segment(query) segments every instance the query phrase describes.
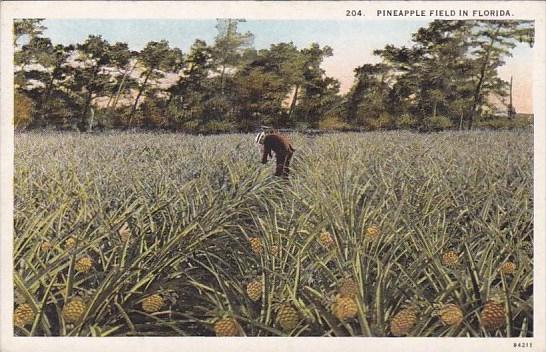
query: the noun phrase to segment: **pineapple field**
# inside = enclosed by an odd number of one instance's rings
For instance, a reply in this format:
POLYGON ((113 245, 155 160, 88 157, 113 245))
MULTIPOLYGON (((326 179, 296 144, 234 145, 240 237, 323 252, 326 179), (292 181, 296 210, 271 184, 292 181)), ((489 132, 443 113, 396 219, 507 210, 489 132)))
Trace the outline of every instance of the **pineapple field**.
POLYGON ((289 181, 272 176, 273 160, 263 167, 253 135, 190 136, 171 133, 19 133, 15 135, 13 272, 14 294, 14 335, 21 336, 309 336, 533 337, 533 131, 514 131, 482 131, 421 134, 406 132, 381 132, 288 136, 296 149, 289 181))

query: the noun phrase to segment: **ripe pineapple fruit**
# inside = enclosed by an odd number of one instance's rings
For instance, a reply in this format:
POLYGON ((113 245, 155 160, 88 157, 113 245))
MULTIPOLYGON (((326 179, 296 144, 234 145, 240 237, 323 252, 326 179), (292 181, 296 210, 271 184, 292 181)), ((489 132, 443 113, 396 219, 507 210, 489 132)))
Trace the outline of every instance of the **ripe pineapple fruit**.
POLYGON ((65 249, 68 250, 73 249, 76 243, 76 242, 75 238, 71 237, 70 237, 65 241, 64 246, 65 244, 65 249))
POLYGON ((131 232, 128 226, 127 222, 125 222, 122 227, 118 230, 118 234, 122 242, 126 242, 130 239, 131 233, 131 232))
POLYGON ((368 239, 372 240, 378 238, 380 234, 380 230, 378 226, 374 225, 372 225, 366 229, 365 237, 368 239))
POLYGON ((75 297, 65 304, 62 311, 62 315, 64 319, 67 323, 74 323, 78 321, 82 316, 86 310, 86 306, 83 300, 79 297, 75 297))
POLYGON ((338 291, 341 297, 356 298, 356 297, 358 293, 358 286, 354 280, 350 278, 344 278, 340 280, 338 287, 339 287, 338 291))
POLYGON ((451 326, 457 325, 461 323, 463 319, 463 313, 459 306, 451 303, 450 304, 446 304, 442 306, 439 312, 439 316, 442 323, 446 325, 451 326))
POLYGON ((510 261, 507 261, 500 265, 499 269, 499 272, 505 275, 509 275, 514 274, 514 273, 516 270, 516 264, 510 261))
POLYGON ((48 241, 43 241, 40 246, 40 250, 43 252, 48 252, 52 247, 51 243, 48 241))
POLYGON ((162 306, 163 306, 164 302, 163 298, 158 294, 153 294, 153 295, 146 297, 142 302, 142 308, 145 312, 152 313, 159 311, 162 306))
POLYGON ((278 307, 276 317, 276 322, 280 325, 283 330, 288 331, 292 330, 297 326, 299 319, 298 313, 291 305, 287 303, 283 303, 278 307))
POLYGON ((240 327, 236 320, 227 316, 216 321, 213 326, 216 336, 240 336, 240 327))
POLYGON ((350 297, 343 297, 339 295, 335 297, 336 299, 331 308, 332 312, 339 320, 344 321, 354 318, 358 312, 358 307, 354 299, 350 297))
POLYGON ((455 251, 450 250, 445 252, 444 252, 442 256, 441 261, 444 266, 455 266, 458 264, 459 256, 455 251))
POLYGON ((505 322, 505 308, 504 303, 499 300, 495 298, 489 300, 485 303, 480 315, 481 326, 487 330, 494 330, 504 326, 505 322))
POLYGON ((253 301, 257 301, 262 297, 263 287, 263 283, 261 279, 262 278, 256 278, 247 285, 247 289, 246 290, 249 298, 253 301))
POLYGON ((14 311, 13 317, 14 323, 14 325, 21 328, 30 323, 34 320, 34 312, 29 304, 24 303, 17 306, 17 307, 14 311))
POLYGON ((250 246, 253 253, 257 255, 261 254, 263 250, 262 243, 260 239, 255 237, 251 237, 250 239, 249 237, 250 246))
POLYGON ((335 246, 335 242, 332 236, 329 232, 322 232, 319 236, 319 242, 323 247, 327 248, 331 248, 335 246))
POLYGON ((390 323, 390 330, 394 336, 402 336, 407 334, 415 325, 417 321, 417 315, 415 309, 411 308, 404 308, 395 315, 392 319, 390 323))
POLYGON ((93 262, 91 258, 87 256, 85 256, 77 260, 74 267, 77 272, 81 272, 83 273, 87 272, 92 268, 93 264, 93 262))
POLYGON ((271 252, 270 252, 272 256, 278 256, 278 255, 280 251, 280 249, 278 245, 275 245, 271 246, 271 252))

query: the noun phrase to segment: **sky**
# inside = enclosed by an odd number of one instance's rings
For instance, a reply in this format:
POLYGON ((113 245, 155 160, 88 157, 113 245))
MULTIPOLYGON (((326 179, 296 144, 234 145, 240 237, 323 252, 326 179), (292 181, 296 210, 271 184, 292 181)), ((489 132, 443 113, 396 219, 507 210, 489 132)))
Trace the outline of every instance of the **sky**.
MULTIPOLYGON (((334 55, 324 61, 323 67, 328 75, 339 79, 343 93, 349 90, 353 82, 355 68, 363 64, 379 62, 379 58, 373 55, 373 50, 382 48, 387 44, 411 46, 411 35, 419 28, 427 25, 427 20, 381 20, 365 21, 361 19, 339 21, 329 20, 250 20, 239 24, 239 32, 249 31, 254 34, 254 48, 259 49, 268 48, 271 44, 292 41, 299 48, 308 47, 312 42, 317 42, 322 46, 328 45, 333 48, 334 55)), ((144 20, 46 19, 43 24, 48 28, 44 34, 52 39, 53 43, 71 44, 82 43, 89 34, 99 34, 112 43, 117 41, 126 42, 132 50, 141 50, 149 41, 168 40, 171 45, 179 48, 186 53, 195 39, 202 39, 211 45, 217 33, 215 19, 208 20, 142 19, 144 20)), ((506 60, 506 65, 499 69, 500 77, 509 81, 511 74, 514 78, 514 104, 518 112, 532 112, 532 67, 529 63, 532 56, 532 49, 527 45, 518 45, 513 51, 513 57, 506 60)))

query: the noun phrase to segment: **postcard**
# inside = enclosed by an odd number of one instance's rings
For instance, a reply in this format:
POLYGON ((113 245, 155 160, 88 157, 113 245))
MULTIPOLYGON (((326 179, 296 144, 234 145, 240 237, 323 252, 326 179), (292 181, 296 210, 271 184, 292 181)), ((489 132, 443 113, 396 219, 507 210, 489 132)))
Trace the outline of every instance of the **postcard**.
POLYGON ((207 351, 328 351, 349 349, 434 351, 546 351, 545 328, 545 78, 545 3, 518 1, 463 2, 245 1, 192 2, 152 1, 3 1, 1 5, 1 112, 0 129, 1 351, 125 350, 160 351, 200 350, 207 351))

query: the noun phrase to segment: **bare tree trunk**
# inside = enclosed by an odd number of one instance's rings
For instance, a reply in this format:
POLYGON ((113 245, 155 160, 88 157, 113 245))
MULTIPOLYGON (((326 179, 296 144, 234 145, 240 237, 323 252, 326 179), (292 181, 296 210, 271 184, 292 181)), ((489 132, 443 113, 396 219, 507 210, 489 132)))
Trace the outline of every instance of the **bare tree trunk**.
POLYGON ((126 79, 134 70, 135 69, 137 64, 135 63, 131 69, 130 70, 126 70, 123 77, 121 82, 119 86, 113 103, 113 107, 111 108, 115 109, 118 103, 121 93, 122 92, 125 85, 126 79))
POLYGON ((490 44, 486 50, 486 54, 481 67, 480 72, 479 79, 474 92, 474 98, 472 106, 470 113, 469 118, 468 130, 471 130, 476 112, 477 112, 481 98, 481 92, 485 78, 486 73, 489 63, 489 59, 492 48, 496 40, 496 38, 501 28, 501 25, 499 25, 494 35, 491 36, 490 44))
POLYGON ((146 76, 144 81, 141 87, 140 88, 131 111, 129 118, 129 125, 131 125, 132 119, 135 113, 138 106, 138 103, 141 96, 144 91, 149 78, 150 77, 152 72, 153 72, 153 69, 150 69, 150 70, 146 76))
POLYGON ((514 117, 514 111, 515 113, 513 106, 512 85, 513 87, 513 78, 511 75, 510 82, 510 87, 509 98, 508 115, 509 119, 513 119, 514 117))
POLYGON ((297 103, 297 99, 299 88, 299 84, 296 84, 296 85, 293 97, 290 105, 288 117, 288 120, 291 121, 292 115, 294 111, 295 107, 297 103))
POLYGON ((88 131, 91 131, 93 127, 94 119, 94 110, 91 106, 90 109, 90 118, 88 122, 88 131))
POLYGON ((221 78, 220 76, 221 82, 221 95, 224 95, 225 85, 225 74, 226 66, 227 65, 223 64, 221 74, 221 78))
POLYGON ((91 104, 92 98, 92 93, 90 92, 89 91, 87 97, 85 101, 84 108, 82 115, 81 114, 80 129, 82 131, 87 131, 88 126, 87 119, 87 113, 91 104))
POLYGON ((459 130, 460 132, 463 128, 463 120, 464 112, 461 112, 459 124, 459 130))
MULTIPOLYGON (((91 104, 93 93, 92 91, 88 91, 88 94, 84 104, 84 107, 80 122, 80 129, 84 130, 85 131, 87 127, 86 126, 87 113, 89 108, 91 104)), ((93 82, 95 81, 98 71, 98 66, 95 66, 93 70, 92 77, 90 81, 93 82)))

